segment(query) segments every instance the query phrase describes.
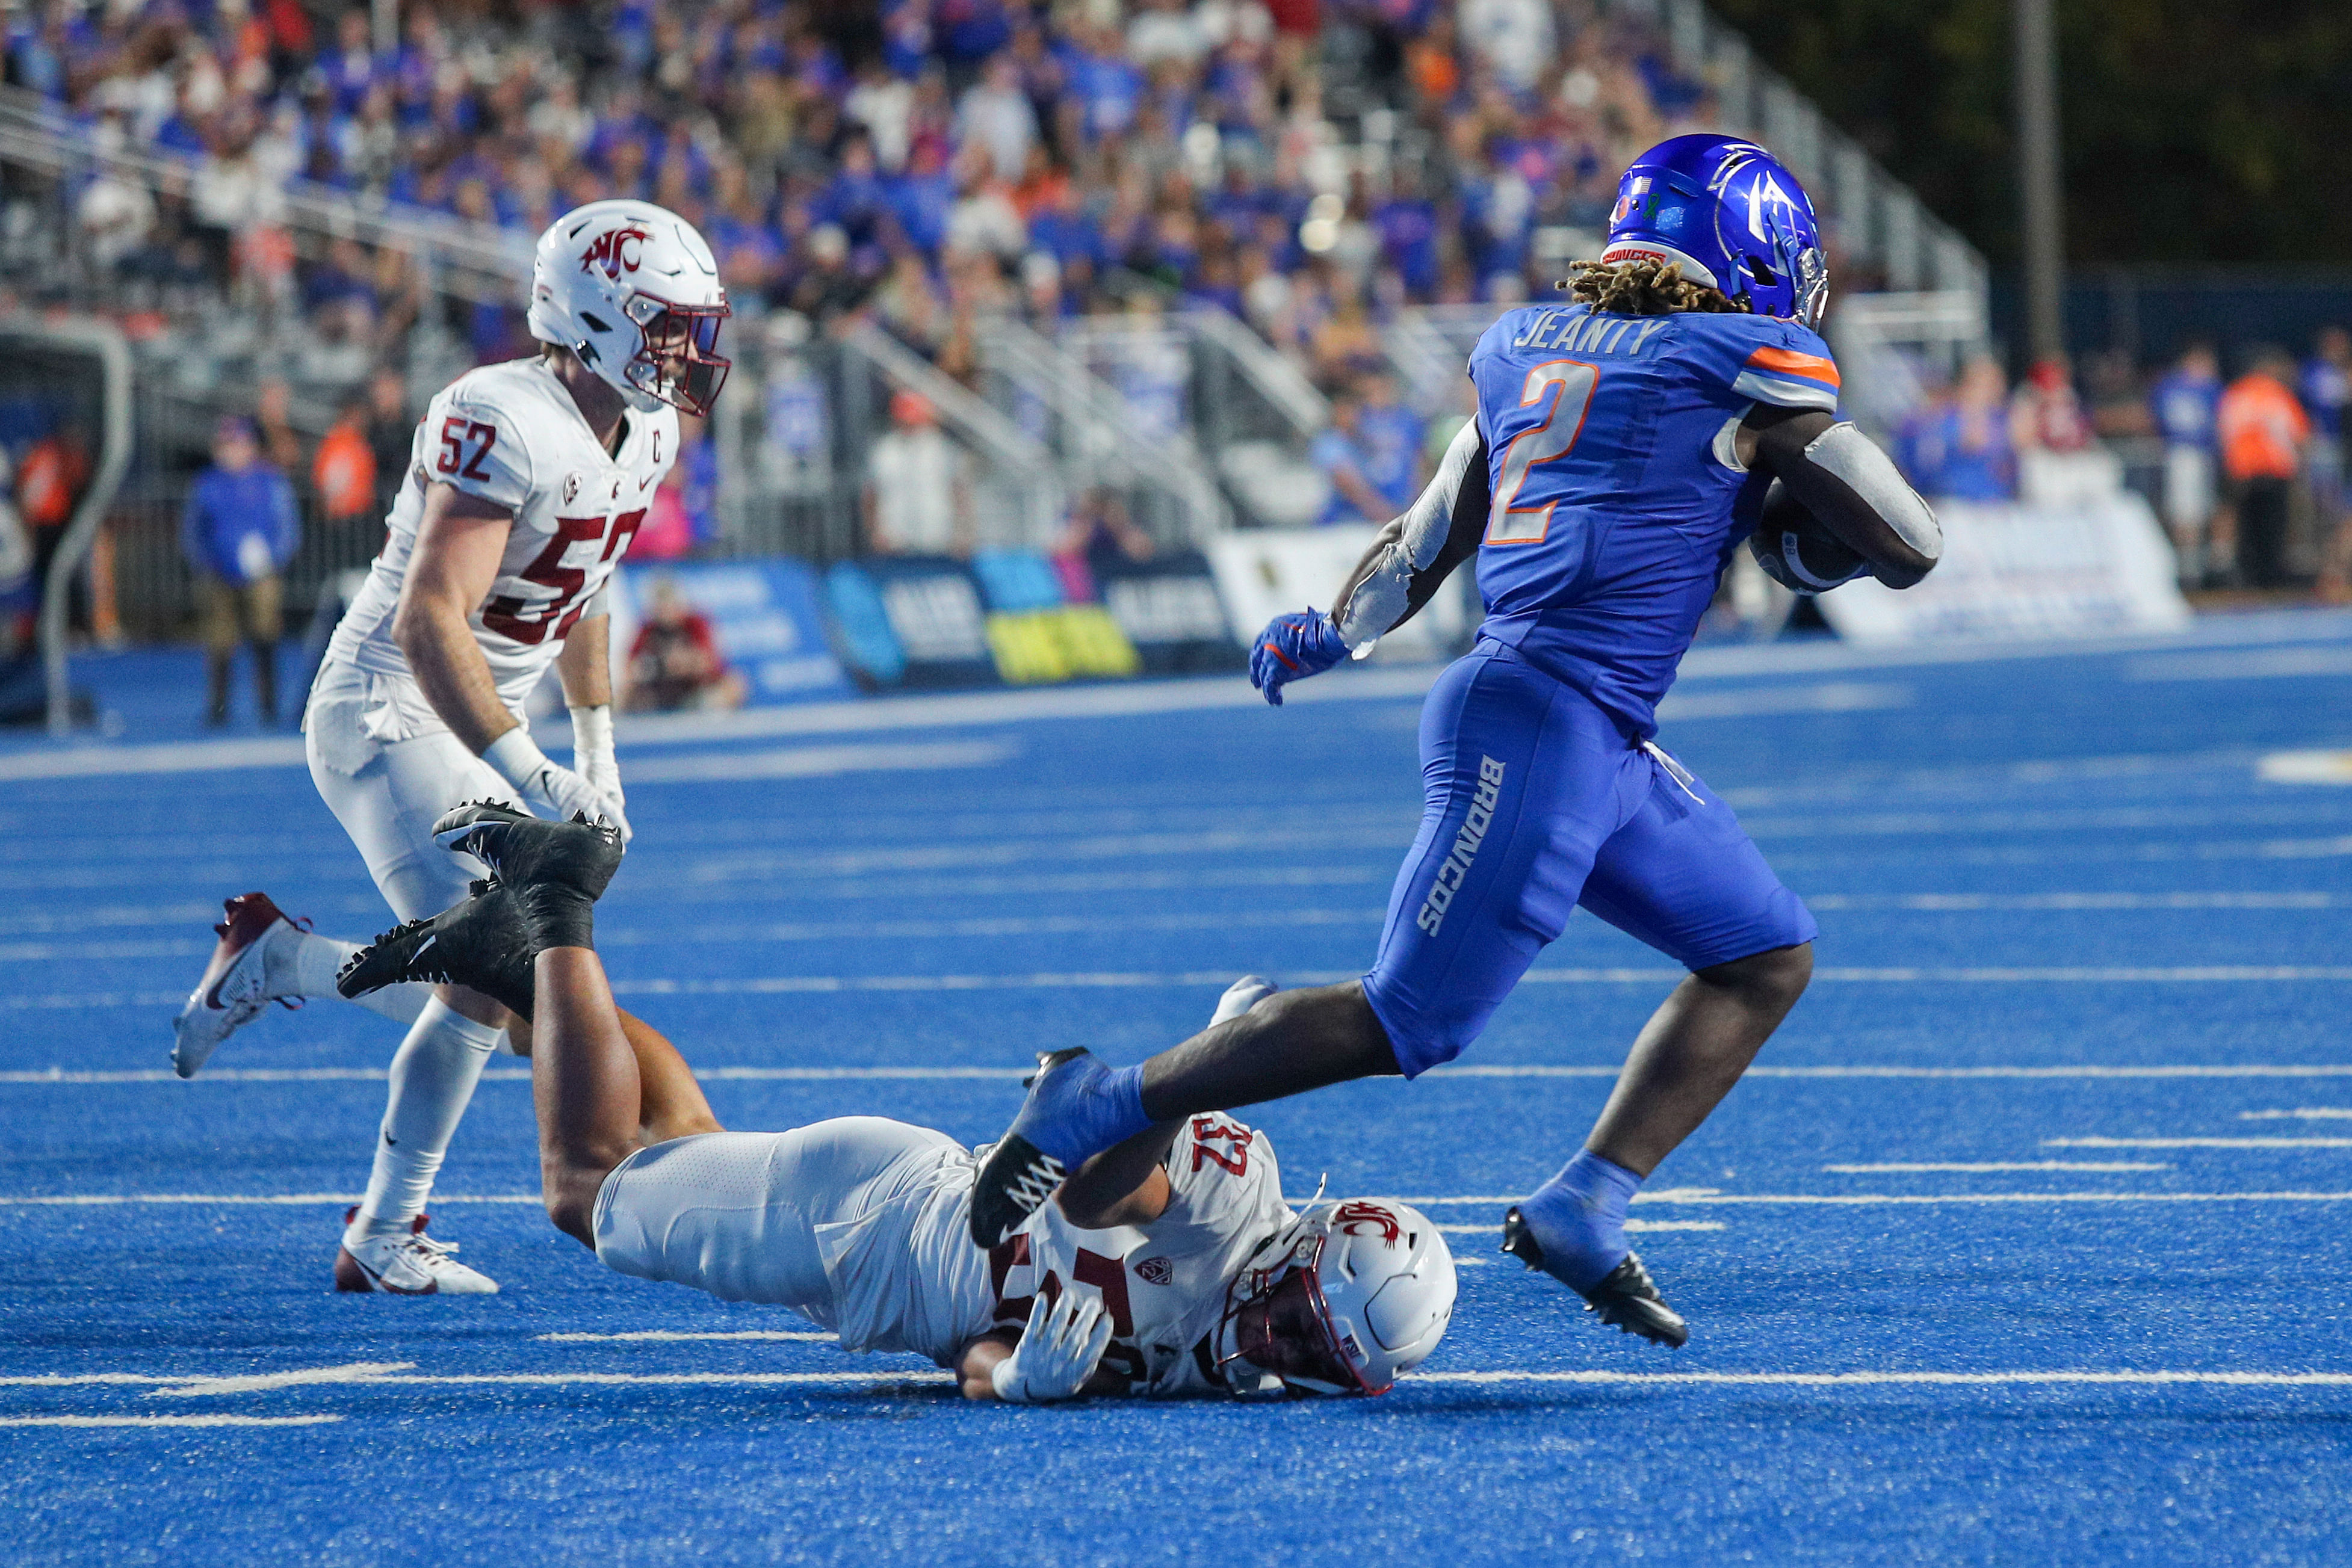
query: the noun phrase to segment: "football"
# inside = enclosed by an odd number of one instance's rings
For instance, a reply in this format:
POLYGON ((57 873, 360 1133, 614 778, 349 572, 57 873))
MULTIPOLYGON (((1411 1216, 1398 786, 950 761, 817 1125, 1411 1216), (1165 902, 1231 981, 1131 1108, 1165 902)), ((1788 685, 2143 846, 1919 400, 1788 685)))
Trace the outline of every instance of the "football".
POLYGON ((1756 528, 1748 539, 1748 550, 1766 573, 1781 585, 1802 596, 1825 592, 1868 572, 1867 564, 1860 554, 1839 540, 1777 479, 1767 493, 1756 528))

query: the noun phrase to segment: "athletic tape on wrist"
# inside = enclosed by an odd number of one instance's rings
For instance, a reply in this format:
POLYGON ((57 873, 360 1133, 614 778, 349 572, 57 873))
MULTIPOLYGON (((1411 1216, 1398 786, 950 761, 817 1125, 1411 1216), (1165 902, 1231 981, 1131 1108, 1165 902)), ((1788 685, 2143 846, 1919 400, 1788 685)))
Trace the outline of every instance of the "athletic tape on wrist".
POLYGON ((614 735, 611 708, 604 705, 570 706, 569 711, 572 723, 575 767, 584 772, 594 767, 613 768, 615 764, 614 735))
POLYGON ((482 759, 517 790, 537 789, 551 762, 523 727, 519 725, 498 737, 480 753, 482 759))

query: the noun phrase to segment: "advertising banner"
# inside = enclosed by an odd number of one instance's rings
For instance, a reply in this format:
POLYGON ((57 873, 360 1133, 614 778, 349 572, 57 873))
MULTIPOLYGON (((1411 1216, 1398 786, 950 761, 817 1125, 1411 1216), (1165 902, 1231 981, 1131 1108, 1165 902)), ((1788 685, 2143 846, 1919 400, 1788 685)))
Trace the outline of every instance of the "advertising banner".
POLYGON ((817 581, 808 567, 793 559, 622 567, 609 589, 616 689, 624 707, 632 711, 671 711, 785 703, 846 696, 851 688, 824 636, 817 581))
POLYGON ((2157 519, 2142 497, 2127 491, 2057 505, 2017 505, 1941 501, 1935 504, 1946 538, 1946 555, 1929 578, 1909 590, 1895 591, 1865 578, 1820 597, 1820 612, 1842 638, 1859 643, 1884 645, 1969 639, 2032 640, 2175 630, 2188 623, 2191 613, 2178 588, 2175 556, 2157 519))
POLYGON ((947 557, 900 557, 837 563, 826 575, 826 599, 847 657, 863 684, 882 687, 941 687, 993 685, 998 677, 988 633, 986 609, 978 582, 965 565, 947 557))
POLYGON ((1111 562, 1096 573, 1096 582, 1107 612, 1139 653, 1144 669, 1154 674, 1195 674, 1231 670, 1244 664, 1244 644, 1229 622, 1208 558, 1196 551, 1184 551, 1143 560, 1111 562))

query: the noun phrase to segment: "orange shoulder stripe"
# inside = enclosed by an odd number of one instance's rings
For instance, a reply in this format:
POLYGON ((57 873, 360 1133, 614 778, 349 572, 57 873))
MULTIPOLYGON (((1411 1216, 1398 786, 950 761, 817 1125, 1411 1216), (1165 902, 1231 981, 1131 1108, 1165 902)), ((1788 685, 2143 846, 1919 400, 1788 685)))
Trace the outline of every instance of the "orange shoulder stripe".
POLYGON ((1764 347, 1755 350, 1747 361, 1748 365, 1779 371, 1795 373, 1835 386, 1841 386, 1840 375, 1833 362, 1830 359, 1772 347, 1764 347))

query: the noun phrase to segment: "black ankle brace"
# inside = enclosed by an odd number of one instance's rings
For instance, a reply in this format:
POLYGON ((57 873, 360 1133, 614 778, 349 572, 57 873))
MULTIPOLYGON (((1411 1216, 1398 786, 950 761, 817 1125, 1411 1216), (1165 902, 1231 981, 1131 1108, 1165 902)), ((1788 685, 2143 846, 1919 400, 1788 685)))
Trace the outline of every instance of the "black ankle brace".
POLYGON ((554 883, 543 883, 511 891, 528 930, 533 956, 555 947, 577 947, 593 949, 593 900, 576 889, 554 883))

